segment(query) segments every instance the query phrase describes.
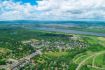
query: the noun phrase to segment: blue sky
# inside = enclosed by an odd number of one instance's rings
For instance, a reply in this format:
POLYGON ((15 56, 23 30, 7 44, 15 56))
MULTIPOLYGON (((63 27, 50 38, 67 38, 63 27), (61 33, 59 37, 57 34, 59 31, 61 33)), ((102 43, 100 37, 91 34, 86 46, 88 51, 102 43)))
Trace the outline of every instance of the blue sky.
POLYGON ((105 0, 0 0, 0 20, 105 20, 105 0))
POLYGON ((13 1, 17 2, 21 1, 24 5, 24 3, 30 3, 32 5, 37 5, 37 1, 36 3, 37 0, 15 0, 13 1))

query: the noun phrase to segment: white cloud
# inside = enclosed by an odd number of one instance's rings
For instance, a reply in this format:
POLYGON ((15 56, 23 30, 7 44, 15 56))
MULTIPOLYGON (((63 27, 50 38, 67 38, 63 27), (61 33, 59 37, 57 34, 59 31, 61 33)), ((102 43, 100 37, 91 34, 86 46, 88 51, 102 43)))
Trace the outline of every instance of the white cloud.
POLYGON ((43 20, 64 20, 79 19, 105 19, 105 0, 47 0, 37 1, 38 5, 37 6, 35 5, 30 5, 29 3, 23 4, 22 4, 18 2, 14 2, 11 0, 9 1, 4 1, 0 2, 0 19, 3 20, 9 20, 24 19, 28 19, 43 20))

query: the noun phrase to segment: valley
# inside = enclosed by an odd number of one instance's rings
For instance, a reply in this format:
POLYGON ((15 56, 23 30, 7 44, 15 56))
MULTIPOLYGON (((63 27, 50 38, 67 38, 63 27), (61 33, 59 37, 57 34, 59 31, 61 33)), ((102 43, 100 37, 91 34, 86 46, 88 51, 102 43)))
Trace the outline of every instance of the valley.
POLYGON ((22 22, 0 22, 1 23, 0 26, 0 70, 105 70, 105 39, 104 28, 104 24, 103 22, 99 22, 102 24, 96 23, 94 21, 94 25, 92 25, 89 22, 84 22, 85 23, 89 23, 87 25, 82 22, 71 22, 61 22, 43 22, 45 23, 39 22, 30 22, 26 23, 21 21, 22 22), (92 28, 91 30, 87 30, 84 28, 88 27, 92 28), (80 29, 78 29, 75 27, 80 27, 80 29))

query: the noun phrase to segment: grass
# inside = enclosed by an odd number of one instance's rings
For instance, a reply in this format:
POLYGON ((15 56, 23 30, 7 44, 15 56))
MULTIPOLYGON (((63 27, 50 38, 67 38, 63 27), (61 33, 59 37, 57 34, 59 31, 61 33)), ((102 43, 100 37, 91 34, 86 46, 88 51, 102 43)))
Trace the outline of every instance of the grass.
POLYGON ((89 65, 89 68, 92 67, 90 70, 104 69, 105 68, 104 66, 105 66, 104 60, 105 61, 105 52, 104 51, 101 51, 97 53, 97 52, 91 53, 89 52, 88 54, 84 56, 84 55, 82 55, 79 57, 78 58, 76 57, 78 59, 75 59, 74 61, 76 60, 76 63, 78 63, 78 65, 83 62, 83 64, 81 65, 82 67, 78 69, 81 69, 83 67, 83 65, 89 65), (94 64, 92 64, 93 60, 94 59, 94 64), (89 55, 89 53, 91 54, 89 55), (83 56, 82 58, 81 56, 83 56), (96 58, 94 59, 94 57, 96 58), (83 62, 84 60, 85 62, 83 62), (94 66, 91 65, 94 65, 94 66), (86 60, 86 61, 85 60, 86 60))
POLYGON ((59 57, 68 55, 68 52, 45 52, 45 55, 53 57, 59 57))
POLYGON ((99 40, 99 44, 100 44, 105 47, 105 37, 98 37, 97 39, 99 40))
POLYGON ((0 48, 0 54, 5 54, 11 51, 12 50, 10 50, 6 48, 0 48))
POLYGON ((78 64, 88 56, 85 55, 83 55, 79 57, 75 60, 73 61, 77 64, 78 64))
MULTIPOLYGON (((77 64, 78 64, 87 58, 92 55, 92 52, 88 51, 87 52, 86 51, 84 55, 83 53, 78 55, 74 57, 73 61, 77 64)), ((88 64, 86 63, 91 64, 92 60, 93 59, 90 59, 85 63, 88 64)))
MULTIPOLYGON (((104 64, 105 66, 104 60, 105 62, 105 58, 104 54, 100 55, 95 58, 95 60, 94 64, 99 67, 103 67, 104 64)), ((104 66, 104 68, 105 68, 105 67, 104 66)))

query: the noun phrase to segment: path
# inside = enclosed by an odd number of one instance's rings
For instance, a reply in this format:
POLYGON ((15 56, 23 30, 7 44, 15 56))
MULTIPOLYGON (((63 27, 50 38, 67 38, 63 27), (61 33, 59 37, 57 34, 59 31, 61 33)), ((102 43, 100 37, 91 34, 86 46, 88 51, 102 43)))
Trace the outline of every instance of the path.
POLYGON ((87 60, 91 58, 99 55, 105 53, 105 51, 101 51, 101 52, 96 53, 88 57, 84 60, 81 62, 80 63, 77 67, 76 70, 80 70, 83 65, 84 65, 87 60))

